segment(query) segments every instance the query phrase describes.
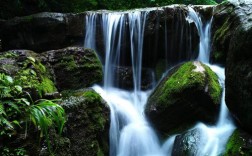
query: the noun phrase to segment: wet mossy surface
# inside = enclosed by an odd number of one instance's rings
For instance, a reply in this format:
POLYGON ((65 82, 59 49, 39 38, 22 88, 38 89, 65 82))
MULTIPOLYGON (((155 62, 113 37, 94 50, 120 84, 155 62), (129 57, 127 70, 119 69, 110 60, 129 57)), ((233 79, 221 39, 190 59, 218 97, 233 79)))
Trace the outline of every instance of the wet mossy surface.
POLYGON ((230 137, 226 145, 226 149, 223 155, 224 156, 251 156, 252 154, 252 136, 244 131, 240 129, 236 129, 230 137))
POLYGON ((221 98, 221 92, 222 90, 220 84, 219 84, 217 75, 207 66, 199 62, 188 62, 174 68, 168 74, 160 83, 155 90, 150 96, 148 100, 145 112, 147 116, 151 121, 154 126, 160 133, 164 135, 168 135, 172 133, 177 133, 176 129, 181 132, 184 128, 189 127, 198 121, 213 123, 216 121, 218 115, 219 105, 221 98))
POLYGON ((71 47, 63 49, 50 51, 49 51, 42 54, 42 58, 46 64, 49 64, 48 68, 52 70, 55 75, 56 85, 57 87, 60 91, 65 90, 73 90, 91 86, 95 83, 100 83, 102 80, 102 67, 101 63, 98 58, 98 57, 94 51, 90 49, 86 49, 79 47, 71 47))
POLYGON ((100 96, 100 95, 91 89, 83 89, 79 90, 73 91, 68 91, 67 97, 64 97, 64 99, 61 103, 67 114, 68 122, 67 120, 65 134, 68 139, 69 137, 70 143, 70 147, 71 155, 75 155, 79 156, 84 155, 91 155, 95 156, 95 155, 99 156, 108 155, 108 145, 109 123, 109 108, 100 96))

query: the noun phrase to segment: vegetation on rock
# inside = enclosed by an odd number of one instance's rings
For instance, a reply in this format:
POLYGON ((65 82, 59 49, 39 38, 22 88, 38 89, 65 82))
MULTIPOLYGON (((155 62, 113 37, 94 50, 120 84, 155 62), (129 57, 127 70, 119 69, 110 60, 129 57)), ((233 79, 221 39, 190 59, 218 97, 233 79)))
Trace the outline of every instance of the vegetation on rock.
MULTIPOLYGON (((68 120, 65 127, 67 134, 63 133, 63 137, 68 138, 70 146, 68 144, 60 149, 55 150, 55 155, 62 155, 62 151, 65 155, 70 154, 79 156, 84 155, 97 155, 101 156, 104 155, 108 155, 108 145, 109 123, 109 109, 106 104, 102 99, 99 94, 94 91, 90 89, 79 89, 81 90, 64 91, 64 99, 60 102, 65 110, 67 115, 68 120), (75 133, 77 129, 78 133, 75 133)), ((54 142, 58 142, 57 140, 63 139, 58 137, 56 141, 54 138, 50 141, 54 142)), ((57 146, 57 143, 53 145, 57 146)))
POLYGON ((44 52, 42 57, 43 61, 50 65, 47 67, 52 70, 55 75, 55 79, 57 88, 61 91, 66 90, 73 90, 92 86, 95 83, 100 83, 102 80, 102 65, 99 59, 94 50, 82 48, 80 47, 68 47, 68 48, 44 52))
POLYGON ((251 142, 252 136, 242 130, 238 129, 236 129, 231 136, 228 141, 227 146, 226 144, 226 149, 223 155, 224 156, 248 156, 252 155, 252 144, 251 142))
POLYGON ((187 62, 171 70, 168 74, 160 83, 155 90, 148 99, 147 106, 145 111, 147 115, 156 128, 162 133, 170 133, 175 131, 173 130, 179 130, 190 127, 194 122, 200 121, 204 121, 212 123, 216 120, 218 112, 221 95, 221 87, 218 81, 217 75, 207 66, 199 62, 187 62))
MULTIPOLYGON (((59 105, 49 100, 41 99, 34 101, 33 100, 28 92, 24 91, 21 84, 17 81, 11 77, 0 72, 0 92, 1 96, 0 101, 0 127, 1 125, 0 134, 0 140, 5 140, 5 143, 0 144, 0 150, 2 153, 2 155, 7 155, 10 150, 8 147, 8 143, 7 139, 10 140, 16 137, 18 133, 23 133, 26 135, 28 129, 31 125, 31 122, 40 132, 40 137, 45 136, 48 140, 48 131, 49 127, 55 127, 58 129, 58 133, 61 133, 66 120, 65 115, 64 109, 59 105)), ((22 152, 20 151, 14 151, 15 152, 22 152)), ((48 143, 49 149, 50 147, 48 143)))

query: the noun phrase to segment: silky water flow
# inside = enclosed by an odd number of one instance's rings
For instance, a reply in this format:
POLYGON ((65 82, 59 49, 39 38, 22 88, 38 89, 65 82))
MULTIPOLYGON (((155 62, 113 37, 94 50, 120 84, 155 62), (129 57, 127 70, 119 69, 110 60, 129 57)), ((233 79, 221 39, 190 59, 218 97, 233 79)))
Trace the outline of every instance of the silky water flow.
MULTIPOLYGON (((144 108, 151 90, 147 91, 141 91, 141 84, 142 58, 143 44, 143 40, 145 24, 150 10, 133 10, 126 12, 88 12, 86 19, 86 33, 84 46, 98 51, 95 39, 97 34, 96 25, 98 23, 102 24, 102 29, 105 55, 104 70, 104 82, 103 86, 96 85, 93 87, 105 100, 109 105, 111 114, 110 133, 110 156, 166 156, 172 154, 174 140, 176 136, 175 135, 169 138, 162 144, 160 142, 156 134, 144 116, 144 108), (133 76, 134 87, 133 91, 124 90, 116 87, 116 83, 114 78, 115 74, 114 67, 120 64, 121 48, 126 29, 129 30, 131 53, 131 57, 133 76)), ((230 118, 225 102, 225 94, 224 79, 225 81, 224 69, 214 65, 209 65, 210 33, 211 21, 204 25, 199 16, 192 7, 188 7, 188 13, 187 22, 195 22, 200 38, 198 60, 208 65, 218 76, 223 89, 220 115, 218 121, 215 126, 209 126, 202 123, 197 124, 193 129, 198 129, 200 133, 200 141, 196 155, 200 156, 205 155, 216 156, 222 152, 229 137, 235 128, 230 118)))

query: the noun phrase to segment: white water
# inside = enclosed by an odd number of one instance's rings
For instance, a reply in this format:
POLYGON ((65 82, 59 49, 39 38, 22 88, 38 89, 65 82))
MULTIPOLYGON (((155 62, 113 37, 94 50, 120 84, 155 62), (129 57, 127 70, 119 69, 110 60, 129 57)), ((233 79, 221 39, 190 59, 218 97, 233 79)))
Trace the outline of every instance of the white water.
POLYGON ((225 69, 215 65, 210 65, 209 63, 210 45, 210 28, 212 20, 204 26, 200 17, 190 6, 189 9, 189 13, 188 18, 192 20, 195 23, 199 33, 200 39, 200 49, 198 59, 200 61, 207 64, 217 75, 219 77, 219 81, 223 89, 222 95, 220 112, 219 116, 218 121, 215 126, 209 126, 202 123, 197 124, 193 129, 197 129, 200 130, 201 139, 201 143, 198 147, 199 151, 197 154, 199 156, 205 155, 212 156, 216 156, 220 154, 224 151, 226 143, 227 143, 228 139, 232 133, 234 131, 235 127, 232 121, 225 102, 225 75, 224 71, 225 69))
MULTIPOLYGON (((104 84, 103 86, 94 86, 94 89, 106 100, 110 107, 111 113, 110 138, 110 156, 166 156, 172 154, 173 144, 175 136, 168 138, 163 145, 161 145, 155 133, 147 121, 144 115, 144 107, 147 101, 150 91, 145 92, 140 90, 141 82, 142 53, 143 45, 143 39, 145 22, 148 15, 148 11, 140 11, 136 10, 132 12, 106 13, 101 14, 102 18, 101 19, 103 34, 103 39, 105 47, 104 84), (119 65, 119 60, 121 53, 121 44, 125 27, 128 27, 130 33, 131 47, 130 51, 133 71, 134 89, 133 91, 126 91, 121 89, 115 88, 114 75, 115 75, 113 67, 119 65)), ((200 129, 203 143, 198 146, 200 150, 199 155, 209 155, 213 156, 217 155, 222 151, 225 144, 234 127, 231 120, 229 120, 229 115, 225 105, 224 90, 223 93, 220 116, 217 125, 211 127, 200 123, 194 127, 200 129)), ((189 13, 190 19, 196 23, 200 37, 200 50, 198 60, 208 64, 209 60, 210 23, 204 27, 201 20, 192 8, 189 7, 189 13)), ((94 29, 99 16, 95 13, 90 13, 90 15, 86 17, 86 30, 85 47, 96 49, 95 41, 96 31, 94 29)), ((222 84, 224 85, 224 70, 217 66, 209 65, 218 75, 222 84)))

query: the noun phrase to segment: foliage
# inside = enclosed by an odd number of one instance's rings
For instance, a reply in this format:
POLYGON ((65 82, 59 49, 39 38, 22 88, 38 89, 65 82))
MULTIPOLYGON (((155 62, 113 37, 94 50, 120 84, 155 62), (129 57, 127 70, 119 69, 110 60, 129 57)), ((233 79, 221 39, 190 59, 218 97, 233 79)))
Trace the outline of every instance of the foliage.
POLYGON ((0 154, 3 156, 27 156, 26 150, 25 149, 21 147, 19 148, 11 149, 7 147, 3 147, 3 149, 0 154))
POLYGON ((0 127, 1 125, 0 133, 0 137, 7 137, 5 136, 11 137, 15 135, 19 130, 23 130, 24 126, 27 130, 27 125, 31 125, 28 123, 32 123, 41 133, 40 137, 47 136, 48 128, 53 126, 58 128, 58 132, 61 133, 65 122, 65 113, 63 108, 57 104, 49 100, 41 99, 34 102, 30 96, 28 92, 24 91, 20 84, 11 77, 0 72, 0 127))
POLYGON ((118 10, 125 9, 129 9, 143 7, 159 6, 173 4, 218 4, 215 2, 222 2, 219 0, 164 0, 133 0, 135 1, 129 0, 74 0, 35 0, 31 1, 19 0, 10 0, 6 1, 2 0, 4 1, 0 1, 0 18, 6 19, 15 17, 16 16, 22 16, 44 11, 59 12, 80 12, 89 10, 106 9, 118 10))

